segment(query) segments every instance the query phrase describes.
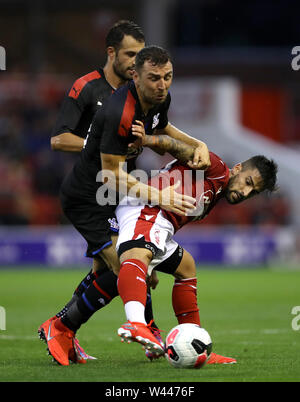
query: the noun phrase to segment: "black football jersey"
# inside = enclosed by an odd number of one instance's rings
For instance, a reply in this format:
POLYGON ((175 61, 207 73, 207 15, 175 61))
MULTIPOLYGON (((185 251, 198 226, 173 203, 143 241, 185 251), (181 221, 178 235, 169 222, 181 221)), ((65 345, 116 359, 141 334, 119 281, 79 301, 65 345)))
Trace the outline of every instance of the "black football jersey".
POLYGON ((52 137, 66 132, 70 132, 82 138, 86 138, 89 129, 93 118, 98 109, 102 107, 104 103, 114 90, 106 80, 102 69, 98 69, 83 76, 75 81, 64 100, 61 108, 54 128, 52 132, 52 137))
MULTIPOLYGON (((136 140, 136 137, 132 135, 131 128, 134 121, 139 120, 143 122, 146 134, 151 135, 155 129, 162 129, 166 127, 168 123, 168 111, 171 99, 169 93, 165 101, 149 110, 148 114, 144 115, 139 101, 134 82, 130 81, 128 84, 123 86, 117 90, 108 98, 106 103, 98 110, 93 120, 87 139, 85 147, 80 154, 80 158, 75 164, 73 169, 64 182, 62 188, 63 195, 79 200, 84 200, 95 203, 97 190, 102 183, 96 181, 97 174, 101 169, 101 153, 120 155, 128 155, 128 145, 136 140)), ((129 159, 127 168, 129 172, 134 168, 135 159, 129 159)))

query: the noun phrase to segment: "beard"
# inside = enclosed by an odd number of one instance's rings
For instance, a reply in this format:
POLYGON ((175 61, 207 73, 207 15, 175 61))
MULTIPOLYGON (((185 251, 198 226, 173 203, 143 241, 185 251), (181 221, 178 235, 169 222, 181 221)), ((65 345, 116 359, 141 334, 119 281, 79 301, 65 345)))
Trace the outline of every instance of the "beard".
POLYGON ((236 177, 231 177, 229 180, 227 188, 225 193, 225 197, 228 203, 233 204, 237 204, 243 201, 244 200, 244 196, 237 190, 233 187, 235 187, 235 181, 236 177))
POLYGON ((163 96, 163 93, 161 97, 159 95, 161 94, 151 95, 147 94, 146 90, 145 93, 142 88, 142 93, 143 101, 149 105, 150 105, 153 107, 161 104, 165 102, 168 92, 167 94, 163 96))
POLYGON ((123 81, 128 81, 132 79, 132 75, 131 70, 130 68, 124 69, 119 66, 121 66, 119 62, 117 61, 115 61, 113 65, 113 70, 116 75, 123 81))

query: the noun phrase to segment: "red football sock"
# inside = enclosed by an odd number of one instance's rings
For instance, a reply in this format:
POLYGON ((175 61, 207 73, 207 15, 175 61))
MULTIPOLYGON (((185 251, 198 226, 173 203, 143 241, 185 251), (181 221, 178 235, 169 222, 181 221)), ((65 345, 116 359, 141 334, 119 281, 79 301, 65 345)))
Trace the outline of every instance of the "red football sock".
POLYGON ((119 294, 123 301, 124 305, 130 301, 137 301, 141 303, 145 306, 146 303, 147 293, 146 277, 148 268, 144 263, 139 260, 135 259, 128 259, 121 264, 120 272, 118 278, 118 288, 119 294))
POLYGON ((200 320, 199 311, 197 303, 197 278, 189 278, 191 279, 176 280, 173 287, 172 300, 173 308, 179 324, 190 323, 196 324, 200 326, 200 320))

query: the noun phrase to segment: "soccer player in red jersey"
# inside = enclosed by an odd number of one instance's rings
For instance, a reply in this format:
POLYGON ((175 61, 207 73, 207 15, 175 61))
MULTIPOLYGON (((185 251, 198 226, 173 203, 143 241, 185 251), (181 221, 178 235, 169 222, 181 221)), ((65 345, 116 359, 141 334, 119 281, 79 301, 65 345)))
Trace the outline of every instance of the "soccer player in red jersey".
MULTIPOLYGON (((261 155, 257 155, 242 163, 238 163, 231 169, 214 153, 210 152, 211 166, 203 172, 202 176, 193 171, 185 164, 176 160, 171 163, 156 176, 150 179, 149 185, 159 188, 166 188, 174 183, 178 183, 177 192, 187 194, 196 198, 196 210, 183 216, 157 206, 153 206, 145 204, 137 205, 136 199, 128 196, 116 210, 116 214, 120 227, 117 248, 120 257, 121 267, 118 279, 118 288, 119 294, 123 301, 128 322, 119 327, 118 333, 122 340, 139 342, 153 353, 164 355, 164 350, 149 329, 144 319, 144 309, 146 293, 146 278, 154 268, 160 272, 160 264, 171 255, 178 246, 173 237, 174 233, 188 223, 197 219, 203 219, 216 205, 221 198, 225 198, 230 204, 237 204, 266 190, 272 192, 276 187, 277 164, 261 155)), ((196 270, 194 262, 187 264, 183 261, 180 265, 161 271, 175 276, 172 297, 173 308, 179 324, 188 323, 201 324, 197 304, 197 285, 196 270)), ((178 155, 182 161, 185 155, 188 162, 193 151, 192 147, 176 143, 168 138, 161 136, 155 137, 143 136, 144 145, 160 145, 174 155, 178 155)), ((208 363, 235 363, 235 359, 228 358, 212 353, 208 363)), ((138 122, 136 126, 137 133, 140 129, 142 123, 138 122)))

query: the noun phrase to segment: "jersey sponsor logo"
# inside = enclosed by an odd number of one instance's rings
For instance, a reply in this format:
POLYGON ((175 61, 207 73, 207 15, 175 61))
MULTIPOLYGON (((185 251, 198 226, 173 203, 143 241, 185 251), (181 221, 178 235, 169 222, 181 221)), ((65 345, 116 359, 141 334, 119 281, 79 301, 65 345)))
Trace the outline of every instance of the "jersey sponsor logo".
POLYGON ((153 119, 152 128, 153 130, 159 123, 159 117, 160 113, 156 113, 158 114, 154 115, 153 119))

